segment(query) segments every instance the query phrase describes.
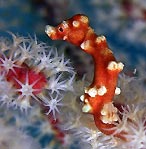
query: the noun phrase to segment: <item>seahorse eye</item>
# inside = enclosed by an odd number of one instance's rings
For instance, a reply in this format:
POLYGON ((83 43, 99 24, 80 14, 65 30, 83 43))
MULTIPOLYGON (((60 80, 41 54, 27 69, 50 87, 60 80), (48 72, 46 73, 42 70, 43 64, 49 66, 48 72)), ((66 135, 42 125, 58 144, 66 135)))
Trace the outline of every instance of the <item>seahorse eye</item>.
POLYGON ((57 29, 61 32, 63 32, 63 28, 61 27, 60 27, 57 29))

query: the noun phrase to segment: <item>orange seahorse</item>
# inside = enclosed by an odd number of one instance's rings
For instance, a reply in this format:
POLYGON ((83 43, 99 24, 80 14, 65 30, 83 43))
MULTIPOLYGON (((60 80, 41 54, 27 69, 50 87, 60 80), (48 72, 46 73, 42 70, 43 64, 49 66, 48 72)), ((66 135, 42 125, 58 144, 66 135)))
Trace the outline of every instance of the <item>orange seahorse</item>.
MULTIPOLYGON (((96 125, 99 130, 105 134, 109 135, 114 133, 114 129, 112 129, 115 125, 112 123, 118 122, 118 109, 113 105, 113 101, 112 101, 115 94, 120 94, 120 88, 116 87, 117 83, 118 75, 123 69, 123 65, 124 66, 121 62, 117 62, 117 61, 114 56, 112 51, 109 49, 108 45, 104 36, 98 36, 94 31, 89 25, 89 21, 87 16, 80 14, 78 14, 54 27, 47 25, 45 31, 50 38, 54 40, 65 40, 77 46, 78 46, 84 51, 92 56, 94 61, 94 76, 92 84, 89 87, 85 88, 85 93, 80 98, 84 103, 84 105, 82 109, 82 111, 88 113, 93 114, 95 122, 96 125)), ((123 132, 114 135, 118 137, 124 139, 123 134, 123 132)))

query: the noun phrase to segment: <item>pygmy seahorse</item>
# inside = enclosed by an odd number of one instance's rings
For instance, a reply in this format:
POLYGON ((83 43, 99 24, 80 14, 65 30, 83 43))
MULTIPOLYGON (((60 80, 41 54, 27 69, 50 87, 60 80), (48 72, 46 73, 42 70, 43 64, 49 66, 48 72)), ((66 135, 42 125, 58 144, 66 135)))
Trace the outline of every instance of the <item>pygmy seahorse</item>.
MULTIPOLYGON (((118 121, 119 116, 118 115, 118 109, 114 106, 113 102, 113 98, 115 94, 120 94, 120 88, 116 87, 117 85, 118 74, 123 70, 123 63, 117 61, 113 54, 113 53, 108 46, 106 39, 104 36, 98 36, 94 31, 89 25, 89 21, 87 16, 81 14, 77 14, 71 18, 59 24, 58 26, 54 27, 47 25, 45 31, 50 38, 54 40, 65 40, 77 46, 78 46, 84 51, 92 56, 94 61, 94 76, 92 84, 89 87, 85 88, 85 93, 80 98, 84 104, 82 111, 86 113, 90 113, 93 114, 96 126, 102 132, 108 135, 113 134, 115 129, 111 129, 114 127, 114 123, 118 121)), ((122 133, 119 133, 114 135, 121 138, 123 138, 122 133)))

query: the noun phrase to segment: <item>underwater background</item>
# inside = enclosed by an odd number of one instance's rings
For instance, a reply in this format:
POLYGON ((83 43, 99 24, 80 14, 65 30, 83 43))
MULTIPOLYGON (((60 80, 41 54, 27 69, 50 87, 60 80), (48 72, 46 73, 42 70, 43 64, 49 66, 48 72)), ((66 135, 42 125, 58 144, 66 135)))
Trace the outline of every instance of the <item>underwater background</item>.
MULTIPOLYGON (((97 34, 106 36, 109 45, 115 54, 116 58, 126 64, 125 72, 129 74, 135 71, 139 65, 144 67, 146 59, 146 0, 106 0, 102 1, 98 0, 82 0, 78 1, 74 0, 0 0, 0 40, 2 40, 1 37, 10 37, 9 32, 23 36, 30 36, 34 37, 36 36, 38 40, 47 43, 48 45, 57 47, 58 53, 65 52, 65 56, 71 60, 73 66, 79 77, 79 79, 83 77, 85 73, 90 73, 90 68, 92 68, 92 60, 90 56, 88 60, 86 59, 87 55, 78 51, 76 47, 73 46, 62 41, 51 41, 45 33, 45 26, 48 24, 52 25, 56 25, 64 20, 71 17, 75 14, 79 13, 84 14, 88 16, 90 20, 90 24, 97 34)), ((24 114, 18 111, 8 110, 4 110, 5 108, 1 107, 0 111, 1 111, 0 115, 2 123, 6 123, 10 126, 16 126, 20 128, 20 130, 26 131, 29 136, 36 139, 39 143, 40 148, 47 149, 61 149, 60 145, 62 142, 56 138, 56 129, 52 131, 52 127, 45 122, 47 120, 41 115, 37 116, 37 111, 32 112, 33 114, 28 116, 24 114), (20 122, 16 121, 15 117, 20 117, 20 122), (27 121, 31 121, 31 123, 27 124, 27 121)), ((79 148, 79 144, 78 140, 71 140, 69 143, 68 148, 79 148)), ((0 129, 7 129, 2 125, 0 129)))

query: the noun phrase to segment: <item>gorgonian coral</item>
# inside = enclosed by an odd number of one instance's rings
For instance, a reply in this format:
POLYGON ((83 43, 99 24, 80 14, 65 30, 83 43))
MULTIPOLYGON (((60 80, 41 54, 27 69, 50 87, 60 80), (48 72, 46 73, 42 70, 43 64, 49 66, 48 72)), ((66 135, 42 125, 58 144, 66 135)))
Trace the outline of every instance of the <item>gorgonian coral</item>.
POLYGON ((57 51, 55 48, 47 46, 44 42, 38 42, 36 37, 36 35, 34 39, 30 37, 28 38, 23 37, 10 33, 12 36, 12 40, 7 39, 5 38, 1 38, 0 43, 0 100, 1 104, 5 104, 9 107, 13 107, 18 108, 25 111, 29 108, 36 102, 37 102, 45 107, 47 113, 53 113, 54 118, 57 111, 58 113, 58 106, 60 106, 63 95, 63 92, 68 91, 73 89, 72 86, 74 75, 75 74, 69 60, 65 59, 64 54, 58 55, 57 51), (63 76, 68 76, 67 79, 63 76))

